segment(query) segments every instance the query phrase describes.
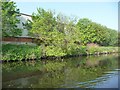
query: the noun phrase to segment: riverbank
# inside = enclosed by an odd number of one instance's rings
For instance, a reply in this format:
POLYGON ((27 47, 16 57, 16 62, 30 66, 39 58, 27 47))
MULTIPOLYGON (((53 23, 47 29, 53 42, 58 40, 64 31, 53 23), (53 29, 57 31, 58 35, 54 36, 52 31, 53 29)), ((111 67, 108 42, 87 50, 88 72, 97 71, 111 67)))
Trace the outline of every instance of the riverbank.
POLYGON ((95 55, 108 54, 115 53, 119 53, 118 48, 119 47, 110 47, 96 46, 98 47, 94 46, 81 46, 76 50, 74 51, 77 51, 71 54, 66 53, 63 55, 55 55, 49 56, 51 55, 46 56, 42 54, 42 49, 38 46, 32 46, 23 44, 23 45, 6 44, 5 46, 3 43, 2 48, 2 61, 15 61, 30 60, 45 59, 53 59, 60 58, 73 57, 80 56, 95 55))

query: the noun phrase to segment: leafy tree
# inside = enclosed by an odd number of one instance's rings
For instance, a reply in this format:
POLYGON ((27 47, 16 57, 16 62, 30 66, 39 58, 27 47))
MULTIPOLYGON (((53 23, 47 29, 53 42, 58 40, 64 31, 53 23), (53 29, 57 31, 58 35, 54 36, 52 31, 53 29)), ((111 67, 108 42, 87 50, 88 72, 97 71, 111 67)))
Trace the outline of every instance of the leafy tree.
POLYGON ((118 44, 118 32, 116 30, 110 29, 108 30, 109 34, 108 41, 109 41, 109 45, 112 46, 117 46, 118 44))
POLYGON ((29 31, 29 33, 32 37, 36 38, 36 43, 42 47, 42 50, 43 56, 61 56, 68 55, 79 54, 82 52, 86 53, 86 47, 85 47, 81 45, 85 45, 89 43, 96 43, 100 45, 106 46, 111 45, 116 45, 116 40, 117 36, 115 36, 117 32, 99 24, 92 21, 86 18, 80 19, 79 19, 78 23, 76 17, 69 17, 62 14, 61 13, 55 16, 53 12, 44 10, 45 9, 39 8, 37 10, 37 13, 33 13, 32 17, 32 21, 28 21, 28 22, 26 25, 29 31))
POLYGON ((92 25, 92 21, 88 20, 90 19, 84 18, 83 19, 79 19, 79 20, 76 25, 76 26, 79 31, 81 37, 79 38, 81 41, 81 43, 85 45, 91 41, 88 40, 92 38, 89 38, 92 36, 89 36, 94 34, 91 34, 91 31, 93 31, 93 29, 90 30, 90 29, 92 25))
POLYGON ((55 25, 56 25, 56 21, 54 15, 55 14, 51 11, 47 11, 41 8, 38 8, 37 11, 37 13, 33 13, 32 16, 32 22, 31 22, 28 24, 30 29, 29 32, 29 33, 32 37, 36 38, 36 42, 37 44, 42 46, 43 50, 43 55, 45 55, 46 51, 47 50, 45 50, 47 46, 51 46, 51 44, 54 45, 56 45, 57 42, 55 43, 52 42, 56 41, 57 41, 58 38, 57 39, 56 34, 58 34, 58 32, 56 32, 55 25), (55 38, 54 41, 53 40, 53 38, 55 38))
POLYGON ((38 12, 37 13, 33 13, 32 18, 33 21, 32 28, 30 31, 30 34, 34 37, 41 39, 47 40, 47 37, 48 33, 53 31, 55 24, 55 18, 53 17, 53 13, 50 11, 45 11, 44 9, 40 8, 37 9, 38 12))
POLYGON ((65 53, 68 53, 68 49, 71 50, 75 48, 73 48, 76 43, 74 42, 79 41, 79 33, 77 28, 76 30, 75 22, 76 20, 72 18, 72 19, 68 17, 61 14, 58 14, 57 17, 54 17, 54 14, 50 11, 45 11, 44 9, 40 8, 38 8, 37 11, 38 11, 37 13, 33 13, 32 18, 32 22, 28 23, 27 23, 29 28, 31 28, 29 32, 31 36, 35 37, 37 39, 37 43, 42 46, 43 50, 43 52, 44 56, 46 52, 47 55, 53 55, 53 52, 56 52, 57 54, 55 55, 58 55, 57 50, 58 52, 58 49, 60 54, 61 52, 61 55, 65 55, 65 53))
POLYGON ((75 23, 76 25, 77 18, 75 17, 71 17, 73 18, 64 15, 60 13, 61 14, 58 14, 56 18, 57 22, 57 30, 62 33, 63 33, 64 37, 64 40, 61 48, 65 51, 64 52, 68 54, 69 52, 69 54, 73 51, 71 50, 75 50, 76 47, 77 49, 76 44, 79 44, 77 43, 81 41, 79 39, 80 35, 78 29, 77 30, 75 23))
POLYGON ((107 39, 109 35, 107 30, 105 29, 107 28, 99 24, 95 23, 94 22, 91 28, 91 30, 93 30, 92 34, 93 34, 95 35, 91 38, 89 38, 93 40, 91 41, 94 43, 96 43, 100 45, 108 45, 107 40, 107 39))
POLYGON ((103 46, 111 46, 112 45, 113 46, 117 44, 117 36, 118 38, 117 33, 115 30, 112 30, 108 28, 105 26, 103 26, 97 23, 93 22, 86 18, 82 18, 84 19, 80 19, 77 23, 76 25, 79 30, 81 38, 80 39, 82 44, 86 45, 88 43, 96 43, 103 46))
POLYGON ((2 3, 2 33, 3 37, 6 36, 18 36, 22 34, 22 30, 18 28, 17 27, 18 22, 19 24, 19 19, 18 21, 17 16, 21 15, 19 13, 19 8, 18 10, 15 4, 15 2, 7 0, 4 0, 2 3))

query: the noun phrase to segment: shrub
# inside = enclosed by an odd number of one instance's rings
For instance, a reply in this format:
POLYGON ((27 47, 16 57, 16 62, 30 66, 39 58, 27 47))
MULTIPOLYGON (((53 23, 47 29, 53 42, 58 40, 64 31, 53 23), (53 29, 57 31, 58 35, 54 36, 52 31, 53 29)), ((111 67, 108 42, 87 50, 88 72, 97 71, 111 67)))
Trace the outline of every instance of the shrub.
POLYGON ((91 46, 92 47, 87 47, 88 53, 95 54, 96 52, 103 53, 107 53, 105 52, 109 53, 114 52, 118 52, 118 47, 102 47, 104 46, 99 47, 95 47, 91 46))
POLYGON ((66 55, 60 47, 51 46, 47 46, 46 49, 46 55, 49 56, 62 56, 66 55))
POLYGON ((72 56, 73 55, 86 54, 86 46, 75 46, 71 51, 72 56))
POLYGON ((30 59, 34 59, 41 58, 41 48, 37 46, 22 45, 7 44, 5 45, 4 43, 2 46, 2 60, 17 60, 30 59))

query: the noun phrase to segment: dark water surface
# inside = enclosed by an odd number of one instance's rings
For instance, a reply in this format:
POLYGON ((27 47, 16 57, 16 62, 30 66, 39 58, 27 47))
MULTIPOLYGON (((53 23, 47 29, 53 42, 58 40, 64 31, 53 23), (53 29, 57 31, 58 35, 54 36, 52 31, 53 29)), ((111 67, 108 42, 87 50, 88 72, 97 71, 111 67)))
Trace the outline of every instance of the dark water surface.
POLYGON ((118 55, 116 54, 112 55, 108 55, 96 56, 78 57, 64 59, 52 60, 41 60, 43 61, 38 60, 36 61, 22 62, 4 63, 2 66, 3 77, 2 84, 3 88, 118 88, 118 73, 120 69, 118 67, 118 55))

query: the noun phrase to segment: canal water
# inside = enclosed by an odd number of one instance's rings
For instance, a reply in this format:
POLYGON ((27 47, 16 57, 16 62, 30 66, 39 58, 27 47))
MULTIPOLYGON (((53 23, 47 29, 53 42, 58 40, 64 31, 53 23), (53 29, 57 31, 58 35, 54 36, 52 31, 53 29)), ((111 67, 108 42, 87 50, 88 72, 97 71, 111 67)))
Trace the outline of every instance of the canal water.
POLYGON ((92 56, 82 57, 74 57, 65 59, 49 60, 41 60, 33 61, 19 62, 15 62, 3 63, 2 66, 2 87, 5 88, 118 88, 118 81, 119 71, 120 69, 118 67, 119 62, 118 61, 118 56, 117 54, 111 55, 92 56))

